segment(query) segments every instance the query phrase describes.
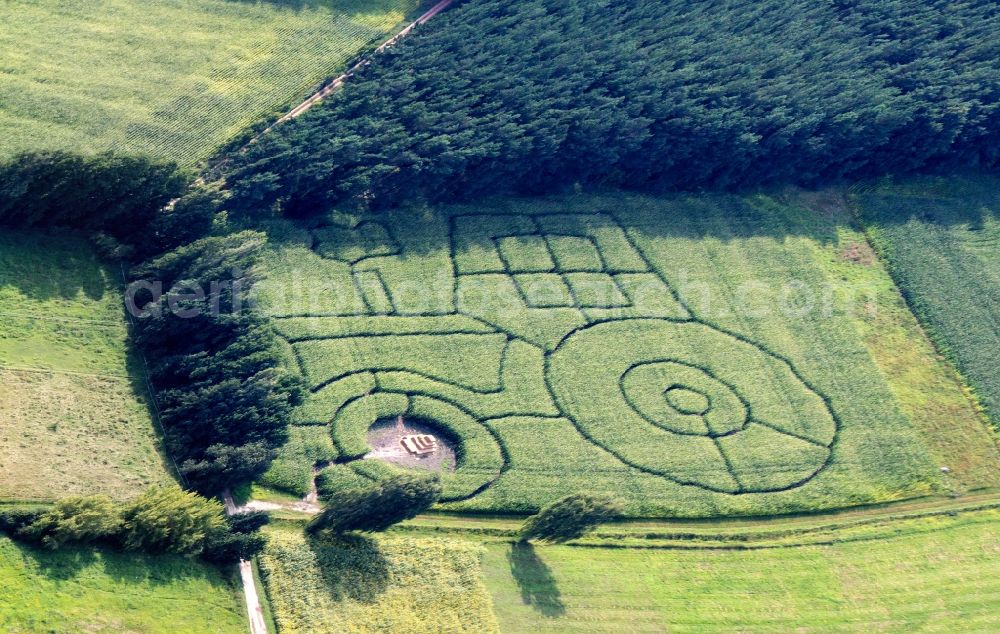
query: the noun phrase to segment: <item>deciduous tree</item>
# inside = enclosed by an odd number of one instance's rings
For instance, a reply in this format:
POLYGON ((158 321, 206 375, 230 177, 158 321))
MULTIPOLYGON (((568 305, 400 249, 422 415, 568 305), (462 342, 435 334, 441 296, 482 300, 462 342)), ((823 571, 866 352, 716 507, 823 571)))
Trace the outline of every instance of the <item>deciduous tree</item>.
POLYGON ((102 495, 66 498, 57 502, 52 509, 18 532, 19 537, 39 543, 47 548, 56 549, 67 543, 85 544, 116 538, 122 529, 123 521, 120 510, 109 497, 102 495))
POLYGON ((526 521, 520 533, 520 541, 536 540, 559 543, 582 537, 602 523, 615 519, 622 513, 622 503, 611 497, 586 494, 571 494, 546 506, 537 514, 526 521))
POLYGON ((440 478, 417 475, 401 474, 382 481, 366 489, 348 489, 328 501, 326 508, 310 523, 307 530, 312 533, 325 530, 335 533, 341 533, 350 531, 371 532, 383 531, 396 523, 412 518, 431 507, 440 497, 442 490, 440 478))
POLYGON ((222 504, 176 487, 150 488, 126 508, 122 514, 124 533, 124 549, 144 552, 195 555, 202 553, 206 545, 223 537, 228 531, 222 504))

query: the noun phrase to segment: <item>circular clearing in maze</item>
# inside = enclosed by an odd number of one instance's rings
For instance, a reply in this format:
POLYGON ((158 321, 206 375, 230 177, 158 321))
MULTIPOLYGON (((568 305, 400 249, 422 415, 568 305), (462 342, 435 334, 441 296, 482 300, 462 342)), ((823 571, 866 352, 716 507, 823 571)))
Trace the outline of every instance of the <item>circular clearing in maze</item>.
POLYGON ((786 361, 749 342, 700 323, 650 319, 628 319, 594 324, 570 334, 549 357, 545 379, 560 409, 587 439, 611 453, 627 464, 682 484, 730 494, 779 491, 802 485, 826 467, 838 425, 822 397, 808 386, 786 361))
MULTIPOLYGON (((403 416, 404 428, 413 423, 426 425, 429 434, 401 434, 400 441, 405 436, 433 436, 436 443, 446 442, 452 453, 451 468, 443 468, 439 471, 444 489, 442 501, 454 501, 468 498, 482 491, 498 479, 506 467, 505 457, 497 439, 488 428, 468 413, 451 403, 437 398, 420 394, 411 395, 398 392, 375 391, 355 397, 339 409, 333 421, 331 433, 344 459, 385 459, 378 451, 378 445, 370 445, 371 435, 381 421, 390 420, 395 424, 403 416)), ((410 447, 417 451, 426 450, 429 439, 410 438, 410 447)), ((400 466, 412 466, 399 462, 394 462, 400 466)))
POLYGON ((365 459, 379 459, 401 467, 425 470, 435 472, 454 472, 457 465, 456 459, 455 442, 447 431, 432 421, 399 416, 379 419, 368 430, 367 439, 372 451, 366 455, 365 459))

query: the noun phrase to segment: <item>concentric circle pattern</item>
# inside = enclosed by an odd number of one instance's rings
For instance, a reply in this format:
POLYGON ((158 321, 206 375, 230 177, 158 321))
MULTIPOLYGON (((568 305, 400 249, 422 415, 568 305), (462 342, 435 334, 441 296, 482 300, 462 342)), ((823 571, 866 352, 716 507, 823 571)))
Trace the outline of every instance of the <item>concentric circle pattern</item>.
POLYGON ((567 337, 550 356, 546 378, 561 410, 570 417, 586 437, 633 466, 690 485, 731 493, 774 491, 789 488, 811 477, 825 465, 837 426, 823 399, 798 377, 789 364, 754 345, 700 323, 643 319, 606 322, 584 328, 567 337), (612 411, 619 423, 607 424, 612 411))
POLYGON ((634 411, 649 422, 666 430, 681 434, 716 437, 735 432, 743 428, 747 422, 747 407, 731 387, 724 384, 701 368, 672 361, 653 361, 630 367, 621 378, 621 392, 634 411))
POLYGON ((444 488, 443 501, 460 500, 474 495, 494 482, 505 468, 505 460, 501 446, 487 428, 467 412, 446 401, 424 395, 381 391, 374 391, 352 398, 338 411, 332 424, 335 437, 339 440, 341 453, 345 458, 356 459, 363 457, 370 449, 367 443, 367 432, 377 420, 402 416, 420 419, 438 429, 456 444, 457 463, 455 471, 440 474, 444 488))

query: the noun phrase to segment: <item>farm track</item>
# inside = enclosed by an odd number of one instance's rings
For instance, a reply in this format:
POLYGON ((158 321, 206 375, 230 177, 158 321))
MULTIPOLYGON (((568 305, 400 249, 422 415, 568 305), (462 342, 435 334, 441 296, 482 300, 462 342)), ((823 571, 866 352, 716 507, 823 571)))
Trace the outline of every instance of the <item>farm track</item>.
MULTIPOLYGON (((869 507, 860 507, 825 513, 785 516, 704 520, 628 520, 601 527, 590 536, 572 543, 584 547, 667 548, 680 549, 751 549, 800 546, 880 539, 893 534, 908 523, 923 519, 944 516, 968 515, 1000 509, 1000 490, 950 499, 921 499, 869 507)), ((391 529, 395 532, 419 534, 434 534, 486 541, 512 541, 525 518, 517 516, 502 517, 430 512, 391 529)), ((293 505, 276 505, 282 513, 280 519, 293 521, 306 520, 313 514, 296 509, 293 505)))
POLYGON ((409 35, 419 26, 423 25, 453 4, 454 0, 441 0, 401 31, 379 46, 371 53, 363 56, 359 61, 346 71, 329 82, 319 90, 307 98, 253 138, 239 151, 243 151, 278 126, 303 114, 325 98, 342 88, 348 79, 368 64, 373 56, 383 52, 409 35))
MULTIPOLYGON (((1000 492, 992 491, 953 499, 914 500, 870 507, 861 507, 826 513, 804 515, 704 520, 629 520, 602 527, 591 536, 575 542, 581 546, 694 549, 736 548, 741 549, 783 547, 825 544, 846 541, 884 538, 906 522, 939 516, 967 515, 982 511, 1000 509, 1000 492)), ((417 533, 435 533, 507 541, 515 537, 524 518, 476 516, 443 513, 423 515, 393 530, 417 533)))
MULTIPOLYGON (((251 634, 269 634, 263 614, 263 610, 254 578, 252 561, 242 560, 238 563, 244 592, 245 602, 251 634)), ((223 495, 226 514, 231 515, 239 513, 230 492, 226 490, 223 495)))

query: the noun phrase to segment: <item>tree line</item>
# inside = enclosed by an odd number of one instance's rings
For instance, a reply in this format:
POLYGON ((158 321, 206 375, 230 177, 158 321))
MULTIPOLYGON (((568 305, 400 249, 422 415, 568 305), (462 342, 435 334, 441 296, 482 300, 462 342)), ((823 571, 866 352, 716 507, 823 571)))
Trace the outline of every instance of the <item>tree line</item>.
POLYGON ((150 377, 156 392, 168 448, 189 485, 207 494, 250 481, 268 469, 277 448, 285 443, 292 409, 302 399, 304 387, 298 374, 285 367, 276 335, 268 319, 252 308, 251 291, 262 275, 258 261, 267 239, 261 232, 245 231, 226 235, 205 237, 153 258, 132 269, 132 279, 164 289, 147 288, 136 294, 135 307, 144 313, 136 322, 135 342, 149 361, 150 377))
POLYGON ((119 503, 104 495, 66 498, 57 502, 49 509, 0 508, 0 530, 20 539, 54 550, 70 545, 96 545, 149 554, 175 554, 200 557, 212 562, 229 563, 250 558, 263 548, 266 539, 257 531, 269 520, 264 513, 250 513, 225 517, 220 503, 174 487, 157 488, 153 486, 131 502, 119 503))
POLYGON ((997 167, 1000 154, 1000 8, 990 0, 906 2, 899 0, 556 0, 480 0, 458 4, 373 62, 327 102, 280 126, 252 146, 221 159, 218 171, 231 191, 230 209, 243 213, 268 213, 278 208, 290 215, 307 215, 335 204, 395 205, 414 198, 441 201, 507 193, 531 194, 582 184, 651 189, 741 188, 774 183, 819 184, 833 180, 966 166, 997 167))
POLYGON ((255 312, 249 297, 262 272, 256 264, 267 239, 261 233, 247 232, 216 236, 216 222, 224 195, 208 186, 192 186, 192 175, 179 169, 174 163, 108 153, 86 156, 63 152, 26 153, 0 164, 0 227, 76 229, 90 234, 103 255, 131 264, 128 277, 159 289, 133 295, 131 309, 142 313, 135 322, 135 343, 147 359, 168 446, 186 483, 207 495, 252 479, 267 469, 277 447, 284 443, 291 410, 302 394, 296 375, 284 369, 276 335, 265 317, 255 312))

